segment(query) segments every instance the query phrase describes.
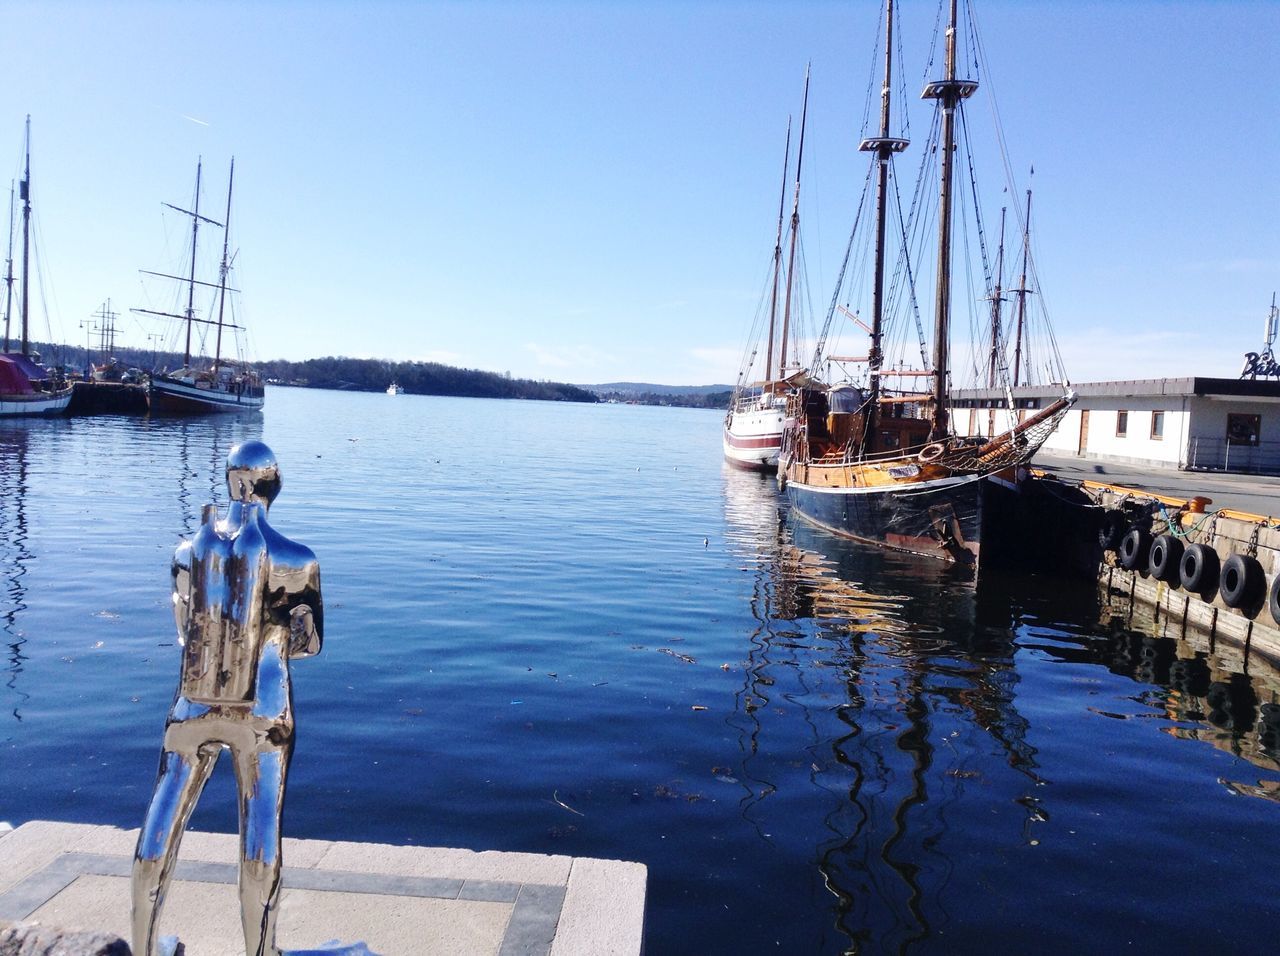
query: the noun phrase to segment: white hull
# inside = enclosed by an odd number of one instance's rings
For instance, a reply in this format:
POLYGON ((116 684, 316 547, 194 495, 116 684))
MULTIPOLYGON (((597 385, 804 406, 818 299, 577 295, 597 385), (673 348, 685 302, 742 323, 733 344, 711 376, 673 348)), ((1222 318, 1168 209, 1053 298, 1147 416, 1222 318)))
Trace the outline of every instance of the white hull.
POLYGON ((725 423, 722 440, 725 459, 736 466, 763 470, 776 467, 781 446, 785 414, 785 404, 780 402, 776 404, 771 402, 730 411, 725 423))
POLYGON ((0 396, 0 417, 32 416, 37 415, 54 415, 64 413, 71 400, 72 390, 69 386, 64 392, 50 395, 37 393, 29 396, 0 396))

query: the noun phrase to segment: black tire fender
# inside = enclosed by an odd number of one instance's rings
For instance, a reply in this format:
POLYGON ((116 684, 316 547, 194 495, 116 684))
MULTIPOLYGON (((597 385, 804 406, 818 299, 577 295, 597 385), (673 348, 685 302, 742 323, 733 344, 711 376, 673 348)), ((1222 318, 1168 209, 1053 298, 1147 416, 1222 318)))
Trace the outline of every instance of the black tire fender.
POLYGON ((1149 566, 1152 576, 1176 587, 1180 585, 1180 565, 1185 546, 1171 534, 1162 534, 1154 539, 1149 550, 1149 566))
POLYGON ((1179 575, 1183 589, 1196 594, 1210 594, 1217 591, 1220 577, 1220 560, 1216 551, 1204 544, 1192 544, 1184 550, 1179 566, 1179 575))
POLYGON ((1247 609, 1259 605, 1266 594, 1266 585, 1265 574, 1260 563, 1254 558, 1239 554, 1232 554, 1222 566, 1219 585, 1219 592, 1224 603, 1229 607, 1237 609, 1247 609))
POLYGON ((1123 537, 1118 550, 1118 555, 1120 566, 1128 570, 1135 570, 1144 571, 1148 569, 1144 566, 1148 558, 1151 546, 1151 536, 1149 532, 1138 528, 1133 528, 1123 537))
POLYGON ((1127 525, 1127 521, 1124 513, 1118 510, 1110 510, 1103 513, 1098 533, 1098 541, 1101 548, 1106 551, 1116 551, 1124 537, 1127 525))

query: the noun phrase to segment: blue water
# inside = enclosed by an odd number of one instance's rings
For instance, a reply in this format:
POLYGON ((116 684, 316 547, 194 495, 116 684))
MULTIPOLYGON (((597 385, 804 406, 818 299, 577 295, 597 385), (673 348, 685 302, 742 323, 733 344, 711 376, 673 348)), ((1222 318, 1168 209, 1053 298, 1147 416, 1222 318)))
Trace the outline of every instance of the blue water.
MULTIPOLYGON (((722 466, 716 413, 694 410, 386 396, 272 388, 261 418, 154 421, 108 417, 0 425, 0 820, 55 819, 137 827, 151 792, 163 723, 178 674, 167 574, 173 547, 196 527, 203 502, 225 503, 221 464, 232 442, 260 436, 276 450, 285 480, 270 522, 320 556, 327 616, 324 653, 293 665, 298 731, 285 824, 287 835, 636 859, 649 866, 648 953, 724 953, 1188 951, 1216 945, 1269 951, 1277 930, 1280 846, 1279 684, 1270 673, 1236 674, 1190 646, 1101 623, 1093 590, 1031 575, 998 580, 980 596, 939 567, 838 542, 788 517, 770 482, 722 466)), ((224 762, 197 809, 193 828, 235 831, 234 784, 224 762)))

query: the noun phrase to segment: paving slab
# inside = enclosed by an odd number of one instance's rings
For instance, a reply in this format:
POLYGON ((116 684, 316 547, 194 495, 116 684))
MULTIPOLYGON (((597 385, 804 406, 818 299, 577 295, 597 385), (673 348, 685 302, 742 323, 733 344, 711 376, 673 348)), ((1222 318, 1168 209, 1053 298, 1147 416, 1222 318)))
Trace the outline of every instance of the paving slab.
MULTIPOLYGON (((379 956, 430 956, 544 954, 548 956, 626 955, 642 953, 647 870, 641 864, 553 855, 286 839, 277 942, 285 949, 309 949, 329 943, 363 941, 379 956)), ((66 929, 103 931, 129 938, 131 856, 138 831, 34 820, 0 836, 0 921, 33 921, 66 929)), ((236 956, 243 952, 236 887, 238 838, 234 835, 187 832, 165 908, 160 933, 180 936, 190 956, 236 956)))

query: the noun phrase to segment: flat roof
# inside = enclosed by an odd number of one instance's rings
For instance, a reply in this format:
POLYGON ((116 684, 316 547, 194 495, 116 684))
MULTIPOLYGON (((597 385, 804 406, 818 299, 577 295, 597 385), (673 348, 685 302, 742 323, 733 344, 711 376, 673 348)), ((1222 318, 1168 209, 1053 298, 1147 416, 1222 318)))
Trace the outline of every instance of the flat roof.
MULTIPOLYGON (((1104 396, 1129 397, 1193 397, 1280 398, 1280 380, 1262 379, 1257 380, 1202 377, 1168 378, 1128 380, 1071 384, 1071 388, 1081 397, 1104 396)), ((1059 397, 1064 387, 1059 383, 1045 385, 1021 386, 1012 389, 1014 398, 1059 397)), ((1006 397, 1003 388, 966 388, 950 390, 951 399, 993 399, 1006 397)))

